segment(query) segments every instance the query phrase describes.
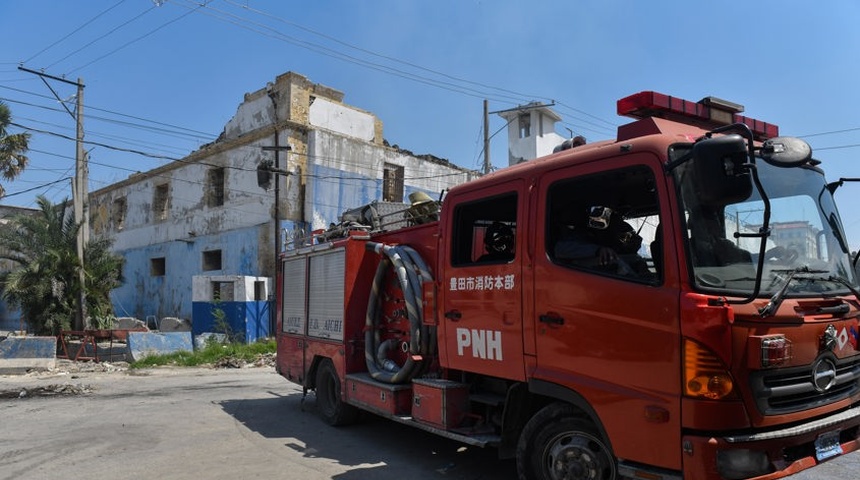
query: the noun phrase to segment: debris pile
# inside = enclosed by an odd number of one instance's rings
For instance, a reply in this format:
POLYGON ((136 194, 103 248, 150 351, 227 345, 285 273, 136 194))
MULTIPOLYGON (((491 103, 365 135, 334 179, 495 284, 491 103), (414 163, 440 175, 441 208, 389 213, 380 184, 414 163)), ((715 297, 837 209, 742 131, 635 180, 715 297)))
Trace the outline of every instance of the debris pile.
POLYGON ((67 384, 54 384, 50 385, 27 388, 18 388, 10 390, 0 391, 0 398, 4 399, 42 397, 65 396, 72 396, 89 394, 93 392, 93 388, 91 385, 77 384, 73 385, 67 384))
POLYGON ((265 367, 275 367, 275 353, 271 353, 267 354, 259 354, 252 362, 241 358, 230 356, 222 358, 213 364, 213 368, 242 368, 265 367))

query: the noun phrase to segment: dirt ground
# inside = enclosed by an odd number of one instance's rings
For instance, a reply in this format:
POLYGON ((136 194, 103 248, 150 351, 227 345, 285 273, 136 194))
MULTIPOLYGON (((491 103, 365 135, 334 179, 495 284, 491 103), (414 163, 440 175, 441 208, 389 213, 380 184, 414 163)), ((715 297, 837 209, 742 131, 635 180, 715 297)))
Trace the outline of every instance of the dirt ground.
MULTIPOLYGON (((59 359, 55 370, 0 377, 0 480, 52 479, 61 471, 65 478, 185 479, 298 478, 305 480, 387 480, 513 480, 516 476, 514 462, 498 460, 493 449, 477 449, 368 414, 358 424, 339 429, 326 425, 316 416, 314 394, 305 397, 300 387, 286 381, 275 372, 269 357, 250 364, 228 361, 220 367, 197 368, 165 367, 130 371, 126 362, 73 362, 59 359)), ((860 465, 860 451, 833 459, 820 466, 793 476, 790 480, 856 480, 860 465)))

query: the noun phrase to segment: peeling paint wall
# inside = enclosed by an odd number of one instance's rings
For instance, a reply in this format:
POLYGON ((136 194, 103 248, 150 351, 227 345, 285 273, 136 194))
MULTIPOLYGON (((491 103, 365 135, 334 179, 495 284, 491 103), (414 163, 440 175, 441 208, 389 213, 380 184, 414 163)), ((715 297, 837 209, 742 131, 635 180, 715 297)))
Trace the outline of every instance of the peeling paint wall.
POLYGON ((269 87, 247 94, 219 140, 180 160, 99 190, 90 194, 91 227, 94 235, 114 237, 114 250, 123 255, 125 284, 111 293, 117 315, 145 319, 149 316, 192 318, 192 278, 196 275, 239 275, 274 278, 276 254, 286 242, 305 235, 313 228, 325 228, 347 210, 382 199, 382 180, 385 163, 404 167, 404 200, 417 189, 435 198, 445 189, 468 180, 474 174, 438 158, 415 156, 404 150, 383 145, 382 124, 373 114, 342 104, 343 93, 311 82, 299 74, 281 74, 269 87), (277 145, 289 145, 292 151, 279 153, 279 167, 290 174, 273 176, 279 187, 278 218, 275 222, 275 190, 258 185, 257 166, 264 160, 274 160, 274 153, 261 148, 275 145, 277 131, 277 145), (223 179, 223 185, 213 185, 213 179, 223 179), (223 191, 223 205, 215 201, 223 191))
POLYGON ((333 132, 368 142, 374 141, 375 135, 375 118, 371 113, 363 112, 322 98, 318 98, 310 105, 309 120, 311 126, 324 128, 333 132))
POLYGON ((257 276, 260 270, 261 259, 258 238, 262 226, 244 228, 192 240, 168 242, 131 249, 118 251, 126 260, 123 273, 125 278, 125 284, 112 292, 112 299, 118 316, 131 316, 142 319, 154 314, 158 319, 168 316, 191 319, 193 275, 217 275, 223 274, 257 276), (216 270, 203 270, 203 252, 212 252, 221 250, 221 268, 216 270), (151 269, 152 259, 164 259, 164 274, 157 275, 151 269))
POLYGON ((469 180, 471 174, 440 163, 436 163, 412 156, 391 148, 360 141, 322 130, 314 130, 309 133, 309 157, 314 159, 307 188, 309 215, 313 229, 325 228, 345 211, 382 199, 382 183, 384 164, 404 166, 404 197, 398 201, 408 202, 408 195, 418 190, 429 194, 431 198, 438 198, 442 190, 469 180))

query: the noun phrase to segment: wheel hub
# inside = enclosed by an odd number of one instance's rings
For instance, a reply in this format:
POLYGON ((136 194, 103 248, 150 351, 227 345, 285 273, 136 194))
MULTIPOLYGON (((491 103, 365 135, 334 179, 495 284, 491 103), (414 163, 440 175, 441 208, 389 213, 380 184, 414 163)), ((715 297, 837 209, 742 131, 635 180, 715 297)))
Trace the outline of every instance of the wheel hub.
POLYGON ((546 464, 552 480, 596 480, 613 478, 614 466, 606 449, 601 442, 591 436, 580 433, 566 433, 559 436, 550 443, 545 456, 546 464))

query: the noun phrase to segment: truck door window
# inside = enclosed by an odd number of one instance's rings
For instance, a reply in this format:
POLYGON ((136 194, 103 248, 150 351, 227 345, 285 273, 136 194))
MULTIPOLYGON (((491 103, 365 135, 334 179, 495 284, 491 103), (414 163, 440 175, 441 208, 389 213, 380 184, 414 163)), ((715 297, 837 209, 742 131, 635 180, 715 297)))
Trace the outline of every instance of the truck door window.
POLYGON ((456 266, 484 263, 506 263, 512 261, 516 255, 517 215, 517 193, 510 193, 482 200, 460 204, 455 206, 452 252, 452 264, 456 266))
POLYGON ((590 175, 560 180, 551 185, 548 191, 546 244, 547 255, 558 265, 638 282, 656 283, 660 280, 663 255, 658 202, 653 172, 643 165, 590 175))

